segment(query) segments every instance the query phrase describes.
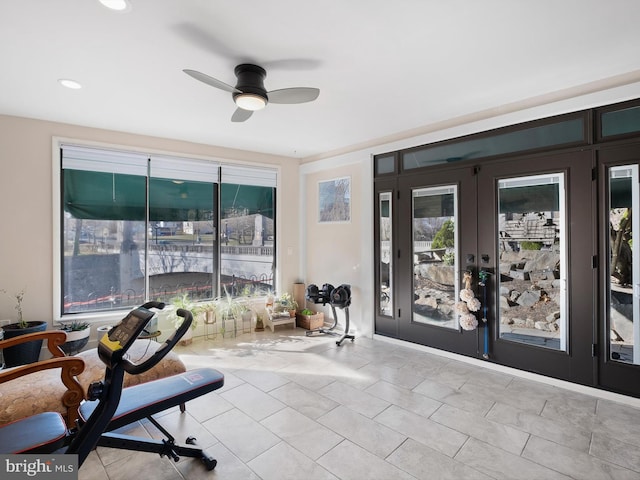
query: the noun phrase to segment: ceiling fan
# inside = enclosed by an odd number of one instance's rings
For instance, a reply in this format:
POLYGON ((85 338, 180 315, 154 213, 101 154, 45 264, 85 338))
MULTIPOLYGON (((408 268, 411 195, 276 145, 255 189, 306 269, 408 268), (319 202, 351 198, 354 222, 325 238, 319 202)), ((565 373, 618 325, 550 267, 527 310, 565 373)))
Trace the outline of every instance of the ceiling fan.
POLYGON ((286 104, 296 104, 314 101, 319 95, 319 89, 307 87, 296 87, 274 90, 267 92, 264 86, 264 80, 266 76, 266 70, 259 66, 252 64, 240 64, 235 67, 234 71, 237 78, 236 87, 232 86, 210 76, 194 70, 184 69, 183 71, 195 79, 214 87, 231 93, 234 101, 238 107, 231 118, 231 122, 244 122, 252 116, 253 112, 266 107, 267 103, 286 104))

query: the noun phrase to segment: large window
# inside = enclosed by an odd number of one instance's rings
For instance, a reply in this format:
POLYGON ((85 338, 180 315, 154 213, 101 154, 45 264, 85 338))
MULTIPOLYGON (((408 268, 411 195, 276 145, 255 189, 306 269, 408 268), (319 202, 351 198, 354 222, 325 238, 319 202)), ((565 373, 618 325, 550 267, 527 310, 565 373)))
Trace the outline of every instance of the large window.
POLYGON ((221 235, 220 278, 222 291, 235 295, 243 295, 259 293, 272 285, 273 272, 275 271, 275 189, 270 186, 276 183, 276 172, 259 169, 248 169, 244 167, 222 165, 221 170, 220 220, 221 235))
POLYGON ((61 288, 60 315, 116 310, 136 305, 148 300, 168 301, 185 294, 193 300, 214 298, 224 291, 236 295, 273 288, 275 234, 274 225, 276 171, 267 169, 221 165, 209 161, 103 150, 67 145, 62 145, 60 267, 61 288))

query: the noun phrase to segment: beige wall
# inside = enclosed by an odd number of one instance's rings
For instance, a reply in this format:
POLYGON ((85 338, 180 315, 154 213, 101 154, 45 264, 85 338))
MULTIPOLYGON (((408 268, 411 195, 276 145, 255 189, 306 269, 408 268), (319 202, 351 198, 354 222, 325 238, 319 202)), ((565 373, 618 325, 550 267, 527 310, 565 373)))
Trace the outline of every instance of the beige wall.
MULTIPOLYGON (((283 221, 283 219, 297 219, 299 215, 298 190, 298 160, 166 139, 0 115, 0 159, 2 170, 0 181, 0 223, 2 231, 0 235, 0 288, 12 294, 25 287, 24 312, 26 320, 46 320, 52 323, 53 307, 53 238, 54 230, 52 200, 52 171, 58 168, 52 157, 52 143, 54 138, 73 139, 80 143, 111 145, 148 152, 178 154, 202 158, 221 159, 230 162, 269 164, 280 168, 279 182, 284 188, 278 188, 278 223, 276 232, 279 244, 279 256, 290 246, 292 254, 279 263, 277 283, 289 289, 299 275, 299 238, 297 221, 283 221)), ((15 301, 7 295, 0 295, 0 319, 16 320, 15 301)))
MULTIPOLYGON (((371 193, 372 189, 371 158, 367 153, 361 153, 352 157, 340 158, 338 162, 325 161, 315 165, 301 168, 301 201, 303 216, 301 223, 304 227, 301 233, 301 243, 304 247, 304 258, 301 262, 302 268, 302 281, 307 285, 314 283, 321 289, 323 283, 329 283, 336 287, 341 284, 350 284, 352 292, 352 304, 349 310, 351 322, 350 329, 360 336, 369 336, 373 331, 373 317, 370 312, 373 299, 372 281, 371 193), (351 183, 351 221, 344 223, 318 223, 318 202, 319 182, 349 176, 351 183)), ((325 316, 332 318, 331 308, 327 306, 309 304, 309 308, 325 312, 325 316)), ((343 326, 345 318, 344 312, 336 309, 338 320, 343 326)))

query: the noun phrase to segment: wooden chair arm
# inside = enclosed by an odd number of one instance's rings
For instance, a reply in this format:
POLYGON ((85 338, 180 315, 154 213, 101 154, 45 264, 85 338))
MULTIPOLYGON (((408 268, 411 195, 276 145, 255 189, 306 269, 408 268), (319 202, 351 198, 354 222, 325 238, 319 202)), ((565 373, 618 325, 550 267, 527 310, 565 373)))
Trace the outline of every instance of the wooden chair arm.
POLYGON ((65 352, 59 347, 65 343, 67 337, 65 332, 61 330, 48 330, 46 331, 36 332, 15 337, 10 339, 0 340, 0 349, 4 349, 19 344, 31 341, 40 340, 47 340, 47 348, 54 357, 65 357, 65 352))
MULTIPOLYGON (((61 358, 54 358, 17 367, 6 370, 0 371, 0 384, 23 377, 32 373, 57 368, 61 369, 60 379, 67 389, 60 401, 67 411, 66 418, 68 427, 73 427, 78 415, 78 409, 80 404, 85 397, 85 392, 80 384, 75 378, 84 371, 85 365, 83 359, 76 357, 63 357, 61 358)), ((42 391, 43 395, 47 396, 47 391, 42 391)))

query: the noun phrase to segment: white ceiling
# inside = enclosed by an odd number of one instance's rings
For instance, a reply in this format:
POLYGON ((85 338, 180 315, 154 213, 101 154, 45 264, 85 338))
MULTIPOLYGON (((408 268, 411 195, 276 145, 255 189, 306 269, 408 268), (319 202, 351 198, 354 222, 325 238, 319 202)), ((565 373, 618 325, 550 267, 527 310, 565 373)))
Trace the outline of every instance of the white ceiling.
POLYGON ((0 113, 177 139, 299 158, 313 158, 466 115, 624 75, 640 80, 640 0, 131 0, 132 10, 126 13, 111 12, 95 0, 0 0, 0 113), (245 62, 257 63, 267 69, 266 90, 298 86, 318 87, 321 95, 315 102, 297 105, 271 104, 244 123, 231 123, 230 118, 235 109, 230 94, 201 83, 181 72, 186 68, 198 70, 234 86, 233 66, 245 62), (59 78, 71 78, 83 84, 82 90, 69 90, 56 83, 59 78))

